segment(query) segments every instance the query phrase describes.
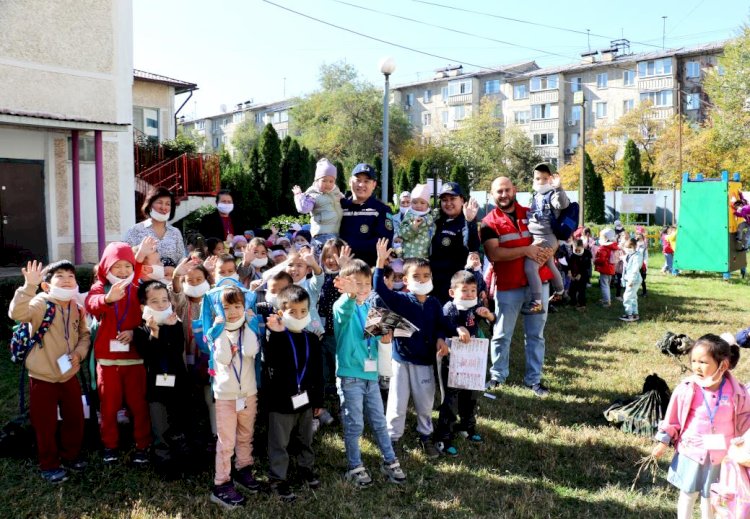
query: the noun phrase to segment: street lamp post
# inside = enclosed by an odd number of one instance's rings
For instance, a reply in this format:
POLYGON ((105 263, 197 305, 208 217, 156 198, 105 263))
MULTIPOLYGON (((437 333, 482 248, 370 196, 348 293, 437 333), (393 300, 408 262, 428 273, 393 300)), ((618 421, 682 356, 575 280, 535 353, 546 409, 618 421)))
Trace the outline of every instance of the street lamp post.
POLYGON ((383 74, 385 79, 383 103, 383 145, 382 162, 381 185, 381 200, 388 205, 389 165, 389 77, 395 70, 395 63, 392 57, 387 57, 380 61, 380 70, 383 74))
POLYGON ((579 176, 579 192, 578 196, 579 210, 579 226, 583 226, 585 221, 584 208, 584 188, 585 166, 585 146, 586 142, 585 129, 585 100, 582 89, 574 93, 574 104, 580 106, 580 127, 581 137, 580 141, 581 145, 581 166, 579 176))

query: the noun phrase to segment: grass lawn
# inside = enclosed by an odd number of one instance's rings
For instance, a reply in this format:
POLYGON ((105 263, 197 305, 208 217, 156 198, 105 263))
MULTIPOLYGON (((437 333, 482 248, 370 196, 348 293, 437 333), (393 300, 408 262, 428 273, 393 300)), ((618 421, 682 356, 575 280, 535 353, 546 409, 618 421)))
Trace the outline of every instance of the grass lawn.
MULTIPOLYGON (((660 274, 661 256, 652 254, 648 297, 640 300, 641 322, 632 325, 616 319, 623 311, 620 303, 606 310, 595 305, 599 295, 597 284, 589 290, 589 310, 581 315, 568 307, 549 317, 546 334, 547 344, 545 379, 553 394, 541 401, 521 387, 524 359, 519 334, 512 343, 510 384, 495 392, 497 399, 480 398, 478 416, 485 443, 477 446, 459 442, 460 457, 429 462, 417 450, 401 457, 409 479, 403 487, 388 485, 377 477, 378 456, 371 438, 365 442, 364 457, 377 482, 367 490, 354 490, 341 481, 345 460, 340 429, 325 429, 316 439, 316 453, 324 487, 317 491, 300 490, 298 502, 286 506, 265 495, 250 496, 245 509, 232 512, 233 517, 452 517, 569 517, 574 518, 674 517, 678 492, 664 481, 670 454, 663 458, 661 475, 655 486, 643 481, 636 492, 630 492, 636 461, 650 450, 651 440, 626 434, 607 425, 601 413, 615 398, 638 393, 646 375, 656 372, 673 387, 681 377, 679 366, 656 350, 655 343, 668 329, 696 338, 705 333, 735 331, 750 324, 746 307, 749 300, 748 283, 737 276, 726 284, 718 274, 667 276, 660 274)), ((33 461, 0 459, 0 486, 3 492, 2 517, 118 517, 149 518, 176 517, 221 517, 225 513, 208 500, 212 476, 211 470, 177 481, 165 482, 149 470, 135 470, 123 465, 105 469, 97 453, 91 453, 89 470, 56 487, 44 484, 33 461)), ((17 412, 17 370, 4 354, 0 360, 0 421, 5 422, 17 412)), ((741 380, 750 380, 750 361, 743 359, 735 372, 741 380)), ((260 459, 257 467, 263 475, 266 460, 260 459)), ((413 416, 406 425, 413 430, 413 416)))

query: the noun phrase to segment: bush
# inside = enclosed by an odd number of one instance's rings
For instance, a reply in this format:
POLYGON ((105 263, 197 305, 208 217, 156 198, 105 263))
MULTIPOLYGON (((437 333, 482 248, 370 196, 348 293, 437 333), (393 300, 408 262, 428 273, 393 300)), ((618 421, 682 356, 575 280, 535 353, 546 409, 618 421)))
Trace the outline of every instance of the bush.
POLYGON ((280 235, 287 233, 290 229, 292 225, 296 223, 302 225, 310 223, 310 219, 309 215, 296 215, 292 216, 288 215, 282 215, 271 218, 262 228, 265 229, 269 229, 273 226, 276 226, 280 235))

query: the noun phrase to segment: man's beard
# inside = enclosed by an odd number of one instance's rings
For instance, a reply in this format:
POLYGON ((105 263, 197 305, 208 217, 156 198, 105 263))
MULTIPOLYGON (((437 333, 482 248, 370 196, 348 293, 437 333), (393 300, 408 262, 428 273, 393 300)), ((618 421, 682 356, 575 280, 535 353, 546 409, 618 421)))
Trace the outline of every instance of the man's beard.
POLYGON ((506 205, 502 205, 496 198, 495 201, 495 205, 502 210, 510 209, 510 208, 514 206, 516 200, 515 196, 510 199, 506 205))

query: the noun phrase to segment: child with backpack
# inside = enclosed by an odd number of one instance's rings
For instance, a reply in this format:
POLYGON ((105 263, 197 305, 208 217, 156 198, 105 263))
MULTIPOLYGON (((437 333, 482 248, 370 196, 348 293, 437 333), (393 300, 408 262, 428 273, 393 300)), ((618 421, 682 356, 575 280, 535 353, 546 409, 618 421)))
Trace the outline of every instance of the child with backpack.
POLYGON ((594 258, 594 268, 600 274, 599 279, 599 284, 601 292, 601 305, 606 308, 611 306, 611 299, 610 286, 612 277, 615 273, 615 268, 617 260, 617 252, 619 251, 614 230, 608 228, 600 230, 599 243, 594 258))
POLYGON ((750 400, 747 389, 730 372, 739 362, 740 350, 736 344, 731 345, 717 335, 707 334, 697 340, 690 351, 691 365, 694 374, 681 382, 675 389, 663 420, 656 435, 657 444, 652 451, 652 455, 658 458, 664 454, 670 445, 674 446, 675 453, 666 479, 680 490, 677 506, 677 519, 692 519, 694 505, 700 493, 701 499, 701 518, 706 519, 714 517, 709 499, 711 485, 718 481, 722 462, 733 439, 742 436, 750 427, 750 400))
POLYGON ((83 311, 73 299, 78 294, 75 266, 65 259, 43 268, 41 262, 31 261, 22 270, 24 285, 16 290, 9 309, 9 318, 29 324, 39 342, 30 343, 31 348, 24 352, 16 352, 18 358, 22 357, 29 374, 30 396, 30 417, 36 436, 37 450, 42 477, 51 484, 67 480, 67 469, 79 471, 87 467, 80 455, 84 434, 84 411, 80 385, 76 376, 82 360, 86 358, 90 345, 90 337, 83 311), (59 425, 59 445, 57 440, 58 426, 58 407, 62 421, 59 425), (40 283, 43 291, 36 294, 40 283))
POLYGON ((146 237, 140 245, 136 256, 128 244, 121 242, 110 243, 105 249, 97 267, 97 280, 91 287, 86 300, 86 310, 100 322, 94 344, 94 350, 97 361, 97 385, 100 401, 101 422, 100 429, 104 452, 103 459, 105 463, 112 464, 118 460, 119 434, 117 415, 124 400, 134 420, 134 435, 136 450, 130 461, 136 465, 146 465, 149 461, 147 450, 151 443, 151 426, 146 396, 146 372, 142 359, 132 344, 134 329, 141 325, 142 317, 137 291, 142 269, 142 260, 156 249, 157 241, 152 237, 146 237))
MULTIPOLYGON (((568 197, 561 185, 559 175, 552 175, 550 168, 546 163, 536 165, 534 170, 532 203, 529 212, 528 228, 534 239, 534 245, 556 250, 558 246, 558 240, 554 233, 552 224, 554 218, 559 218, 561 214, 570 204, 568 197)), ((527 278, 532 298, 521 306, 521 313, 528 315, 541 314, 545 312, 542 302, 542 284, 539 272, 540 265, 534 260, 528 257, 524 261, 524 271, 527 278)), ((547 260, 546 264, 553 276, 552 285, 554 291, 551 301, 560 301, 564 293, 564 286, 562 277, 555 263, 554 255, 547 260)))

